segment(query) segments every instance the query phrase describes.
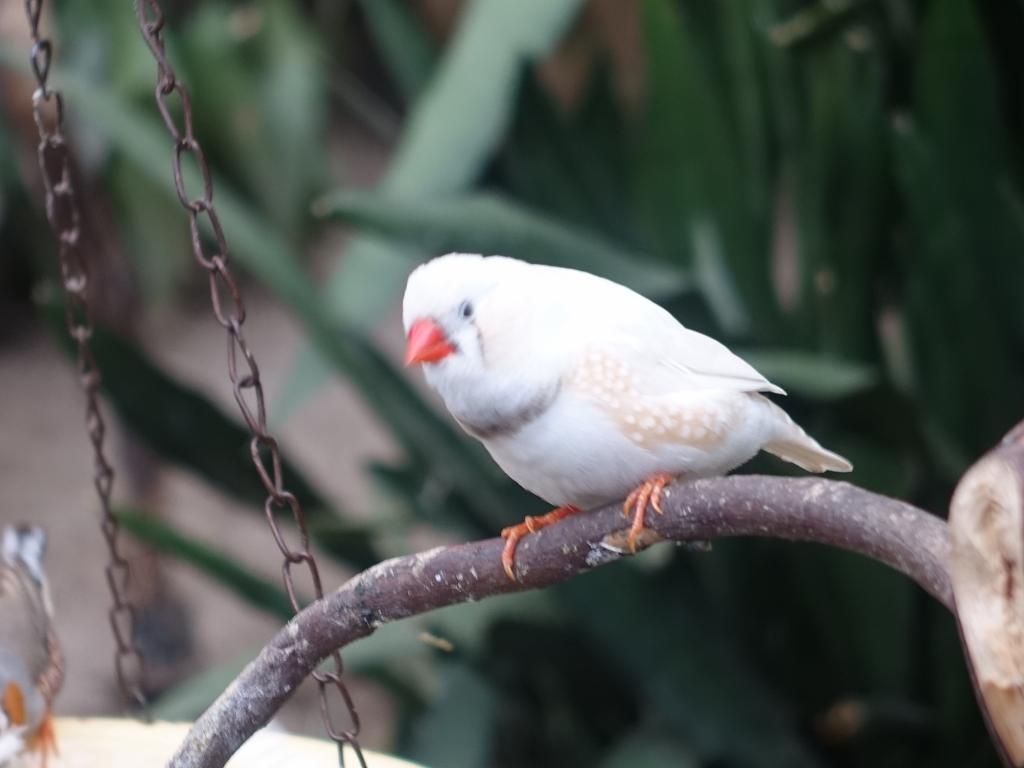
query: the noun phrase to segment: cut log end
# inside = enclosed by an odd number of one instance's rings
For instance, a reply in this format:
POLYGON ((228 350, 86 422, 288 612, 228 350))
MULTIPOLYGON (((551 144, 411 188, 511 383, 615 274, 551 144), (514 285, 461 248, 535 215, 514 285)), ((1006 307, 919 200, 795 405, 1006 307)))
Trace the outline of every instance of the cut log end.
POLYGON ((952 499, 949 522, 952 547, 950 569, 960 631, 980 704, 1006 763, 1017 768, 1024 767, 1024 444, 1015 439, 1008 439, 978 462, 963 477, 952 499))

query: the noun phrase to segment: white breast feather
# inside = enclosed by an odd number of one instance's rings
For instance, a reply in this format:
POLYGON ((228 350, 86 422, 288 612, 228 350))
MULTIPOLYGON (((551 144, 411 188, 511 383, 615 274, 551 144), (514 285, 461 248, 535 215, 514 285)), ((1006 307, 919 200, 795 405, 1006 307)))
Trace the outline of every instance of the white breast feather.
POLYGON ((25 737, 26 739, 26 726, 11 726, 0 733, 0 765, 5 765, 23 752, 26 746, 25 737))

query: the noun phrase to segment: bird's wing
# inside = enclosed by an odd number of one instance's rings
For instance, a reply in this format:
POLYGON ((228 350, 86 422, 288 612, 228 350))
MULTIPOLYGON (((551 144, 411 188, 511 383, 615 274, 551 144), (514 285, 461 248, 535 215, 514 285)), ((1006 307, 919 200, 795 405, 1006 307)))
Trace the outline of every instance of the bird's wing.
POLYGON ((642 383, 642 391, 652 395, 663 395, 681 391, 716 389, 786 393, 782 389, 768 381, 755 369, 716 340, 685 327, 659 305, 623 286, 585 273, 576 272, 564 277, 563 292, 573 291, 573 310, 572 334, 581 349, 595 349, 624 366, 642 383))
POLYGON ((5 617, 0 623, 0 648, 5 648, 24 661, 34 678, 40 676, 48 669, 51 659, 51 651, 49 644, 50 620, 41 595, 27 575, 19 569, 0 563, 0 616, 5 617))
POLYGON ((749 364, 718 341, 698 332, 685 328, 672 319, 672 327, 665 323, 663 333, 644 337, 642 342, 632 350, 632 354, 653 361, 657 373, 653 375, 660 387, 669 391, 680 390, 720 389, 755 392, 771 392, 784 395, 785 391, 770 382, 749 364))

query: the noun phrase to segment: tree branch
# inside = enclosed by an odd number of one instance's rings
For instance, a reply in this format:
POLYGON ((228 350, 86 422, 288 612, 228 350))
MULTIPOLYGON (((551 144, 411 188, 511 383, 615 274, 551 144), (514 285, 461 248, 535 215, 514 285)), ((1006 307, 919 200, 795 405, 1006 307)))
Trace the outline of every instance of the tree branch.
MULTIPOLYGON (((493 539, 447 547, 385 561, 366 570, 292 619, 197 721, 172 761, 171 768, 219 768, 248 737, 265 724, 325 655, 373 632, 377 626, 445 606, 505 593, 546 587, 629 554, 621 549, 626 525, 618 504, 577 516, 522 540, 517 551, 519 582, 510 582, 499 563, 503 540, 493 539)), ((652 538, 684 541, 748 535, 822 543, 866 555, 902 572, 952 611, 952 595, 947 568, 949 545, 945 522, 910 505, 844 483, 815 478, 795 479, 754 476, 734 476, 695 481, 669 487, 663 497, 664 515, 649 515, 652 538)))

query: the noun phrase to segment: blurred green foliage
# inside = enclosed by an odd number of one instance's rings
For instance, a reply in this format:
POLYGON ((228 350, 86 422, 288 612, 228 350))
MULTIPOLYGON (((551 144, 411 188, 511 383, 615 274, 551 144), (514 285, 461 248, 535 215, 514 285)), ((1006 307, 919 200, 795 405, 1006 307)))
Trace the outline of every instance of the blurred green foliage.
MULTIPOLYGON (((273 410, 279 419, 333 375, 350 380, 402 448, 401 461, 367 467, 397 529, 425 523, 481 537, 539 508, 420 395, 369 335, 377 320, 396 306, 407 271, 440 250, 496 252, 603 273, 654 296, 686 323, 733 346, 792 394, 786 406, 817 438, 854 460, 852 482, 944 512, 955 479, 1024 412, 1024 203, 1021 182, 1023 8, 1017 3, 950 0, 814 3, 786 0, 637 0, 644 78, 642 99, 624 98, 611 59, 600 53, 574 106, 562 106, 532 66, 568 37, 600 39, 582 0, 468 1, 450 39, 438 41, 415 7, 400 0, 364 0, 344 10, 272 0, 240 4, 219 0, 179 8, 169 19, 170 52, 194 95, 197 132, 213 165, 220 214, 238 262, 302 322, 309 338, 273 410), (344 178, 353 153, 338 127, 354 119, 377 131, 391 113, 405 115, 391 166, 375 189, 357 188, 344 178), (308 275, 304 255, 335 220, 360 230, 320 292, 308 275), (375 97, 359 102, 341 84, 356 81, 375 97)), ((349 666, 382 682, 399 706, 396 750, 433 766, 995 766, 973 698, 950 616, 902 578, 847 553, 752 540, 717 543, 710 555, 678 550, 611 567, 547 592, 440 611, 411 626, 388 627, 351 650, 349 666), (442 655, 414 640, 422 625, 456 642, 456 653, 442 655)), ((127 7, 115 13, 97 0, 69 0, 59 7, 57 45, 79 161, 114 216, 147 303, 172 301, 189 286, 186 229, 176 205, 165 136, 152 104, 154 68, 127 7)), ((165 458, 250 504, 258 497, 255 475, 246 481, 244 430, 234 420, 159 369, 128 341, 103 333, 96 341, 110 396, 122 419, 165 458)), ((37 200, 20 185, 11 126, 0 123, 0 240, 39 276, 50 259, 37 200)), ((311 512, 314 537, 328 555, 361 567, 394 546, 380 530, 364 526, 289 465, 285 471, 311 512)), ((126 511, 128 527, 276 616, 285 611, 280 593, 213 548, 126 511)), ((167 697, 167 712, 191 717, 227 680, 212 671, 167 697)), ((22 69, 26 52, 3 45, 0 63, 22 69)), ((786 472, 778 463, 757 458, 750 471, 786 472)))

